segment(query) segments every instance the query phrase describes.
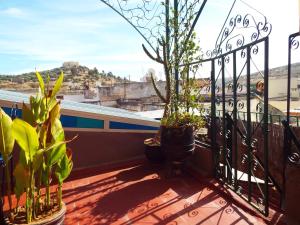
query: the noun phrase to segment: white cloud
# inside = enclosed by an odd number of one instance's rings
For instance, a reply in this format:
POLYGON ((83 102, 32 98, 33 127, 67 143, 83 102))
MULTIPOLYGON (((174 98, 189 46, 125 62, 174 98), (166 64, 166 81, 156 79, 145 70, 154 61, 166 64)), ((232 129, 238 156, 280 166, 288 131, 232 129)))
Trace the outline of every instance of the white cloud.
POLYGON ((13 8, 8 8, 1 11, 0 10, 0 14, 4 14, 4 15, 13 17, 17 18, 21 18, 27 15, 26 14, 23 10, 19 9, 21 8, 17 8, 11 7, 13 8))

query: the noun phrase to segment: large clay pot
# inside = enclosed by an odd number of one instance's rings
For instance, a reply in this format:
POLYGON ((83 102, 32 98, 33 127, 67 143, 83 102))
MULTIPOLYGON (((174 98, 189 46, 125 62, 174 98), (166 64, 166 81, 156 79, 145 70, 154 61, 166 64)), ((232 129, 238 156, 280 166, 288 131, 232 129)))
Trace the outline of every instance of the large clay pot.
POLYGON ((40 220, 31 222, 30 224, 25 223, 19 224, 21 223, 12 223, 7 220, 6 219, 6 224, 9 225, 62 225, 64 224, 64 220, 66 211, 66 207, 64 203, 61 210, 50 216, 40 220))
POLYGON ((182 162, 189 156, 193 154, 195 147, 194 129, 190 126, 174 127, 168 127, 162 126, 161 129, 161 147, 165 153, 169 161, 173 161, 182 162))

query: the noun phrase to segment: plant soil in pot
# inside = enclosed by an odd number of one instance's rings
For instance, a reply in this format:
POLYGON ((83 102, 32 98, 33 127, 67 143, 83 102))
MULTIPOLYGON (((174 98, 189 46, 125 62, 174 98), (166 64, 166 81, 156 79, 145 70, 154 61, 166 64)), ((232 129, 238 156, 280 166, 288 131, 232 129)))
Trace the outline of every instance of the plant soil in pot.
MULTIPOLYGON (((61 208, 62 209, 58 210, 58 206, 54 207, 54 208, 44 215, 40 215, 36 220, 32 220, 31 224, 30 222, 29 224, 32 225, 63 225, 66 211, 66 207, 64 203, 63 203, 61 208)), ((6 224, 9 225, 29 225, 26 222, 26 213, 24 208, 23 208, 16 218, 14 222, 10 222, 7 218, 6 220, 6 224)))
POLYGON ((152 163, 160 164, 165 162, 166 158, 165 154, 160 145, 160 142, 157 140, 153 138, 149 138, 144 141, 145 148, 144 149, 145 154, 147 159, 152 163))

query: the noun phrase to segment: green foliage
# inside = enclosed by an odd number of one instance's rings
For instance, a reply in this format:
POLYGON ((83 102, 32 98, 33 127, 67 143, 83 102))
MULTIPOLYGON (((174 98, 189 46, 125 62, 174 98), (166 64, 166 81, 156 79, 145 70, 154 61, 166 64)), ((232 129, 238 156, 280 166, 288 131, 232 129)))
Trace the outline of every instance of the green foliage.
POLYGON ((73 163, 71 159, 65 154, 64 156, 59 162, 56 168, 55 173, 56 177, 57 177, 59 185, 60 184, 62 184, 65 179, 69 176, 71 171, 73 167, 73 163))
POLYGON ((45 92, 45 87, 43 79, 39 72, 36 72, 36 74, 39 84, 40 89, 42 94, 46 93, 45 92))
POLYGON ((60 89, 62 85, 64 76, 63 72, 61 72, 61 75, 59 77, 56 81, 52 91, 51 96, 52 99, 55 98, 56 95, 60 89))
POLYGON ((0 108, 0 151, 1 153, 6 166, 5 170, 5 174, 7 183, 7 191, 10 209, 12 209, 11 187, 10 175, 9 166, 9 157, 12 152, 15 140, 12 131, 12 121, 10 117, 0 108))
MULTIPOLYGON (((2 109, 0 109, 0 149, 2 154, 8 158, 12 151, 15 139, 20 148, 19 161, 14 170, 15 184, 14 189, 18 203, 22 194, 26 192, 26 218, 28 223, 37 218, 42 213, 46 213, 51 210, 55 202, 51 197, 50 186, 53 174, 57 177, 60 185, 60 189, 56 194, 60 200, 56 203, 61 207, 61 201, 62 197, 61 186, 63 182, 69 175, 72 169, 73 164, 71 158, 67 156, 66 143, 64 132, 60 119, 60 104, 56 99, 56 95, 59 91, 62 85, 64 75, 62 74, 58 77, 52 90, 49 90, 49 75, 46 84, 38 71, 36 75, 39 82, 39 86, 40 90, 35 97, 31 96, 29 106, 23 104, 22 111, 22 119, 17 118, 11 121, 10 117, 6 115, 2 109), (43 183, 46 189, 46 197, 43 199, 40 192, 43 183)), ((10 212, 18 213, 18 204, 16 210, 10 212)))
MULTIPOLYGON (((199 61, 201 58, 201 54, 199 44, 196 37, 196 33, 192 29, 192 24, 195 14, 194 9, 195 5, 191 5, 185 17, 184 23, 181 22, 177 11, 170 7, 169 28, 169 33, 162 37, 156 37, 160 46, 157 49, 156 56, 152 55, 143 44, 143 49, 148 56, 153 60, 163 65, 166 82, 166 95, 164 96, 157 87, 153 78, 151 76, 153 86, 156 93, 165 104, 166 102, 161 125, 170 127, 185 126, 192 126, 196 129, 203 127, 204 125, 203 119, 200 113, 202 106, 202 98, 200 94, 200 89, 197 84, 197 80, 195 77, 199 67, 198 65, 191 65, 192 62, 199 61), (176 90, 176 82, 175 75, 178 71, 180 78, 178 82, 180 83, 179 94, 176 90)), ((162 5, 167 6, 162 1, 162 5)))
POLYGON ((26 160, 26 164, 33 161, 33 159, 39 147, 38 135, 34 127, 31 126, 31 125, 24 121, 20 119, 17 118, 13 121, 12 126, 12 131, 13 135, 15 138, 22 151, 24 151, 26 160))
POLYGON ((1 153, 5 160, 10 155, 13 149, 14 143, 14 138, 11 131, 12 121, 10 117, 0 108, 0 150, 1 153))

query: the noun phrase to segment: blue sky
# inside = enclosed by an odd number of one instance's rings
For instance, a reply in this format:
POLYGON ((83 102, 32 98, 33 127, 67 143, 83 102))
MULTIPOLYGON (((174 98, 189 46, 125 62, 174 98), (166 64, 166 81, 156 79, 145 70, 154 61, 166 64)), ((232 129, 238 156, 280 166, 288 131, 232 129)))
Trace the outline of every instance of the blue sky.
MULTIPOLYGON (((150 60, 145 55, 141 47, 143 40, 122 18, 98 0, 53 0, 49 1, 43 0, 0 0, 0 74, 17 74, 25 72, 48 69, 61 66, 64 61, 79 61, 81 65, 85 65, 92 68, 96 67, 100 70, 110 71, 122 77, 130 75, 132 80, 139 80, 147 71, 151 67, 155 68, 159 77, 163 76, 161 68, 150 60)), ((273 25, 273 29, 270 39, 271 45, 270 52, 271 56, 270 61, 270 66, 285 65, 287 38, 289 34, 298 31, 298 11, 297 0, 288 0, 280 5, 281 1, 261 0, 246 0, 249 4, 253 5, 267 16, 269 20, 273 25)), ((197 27, 197 31, 202 49, 210 49, 223 21, 232 0, 209 0, 197 27)))

